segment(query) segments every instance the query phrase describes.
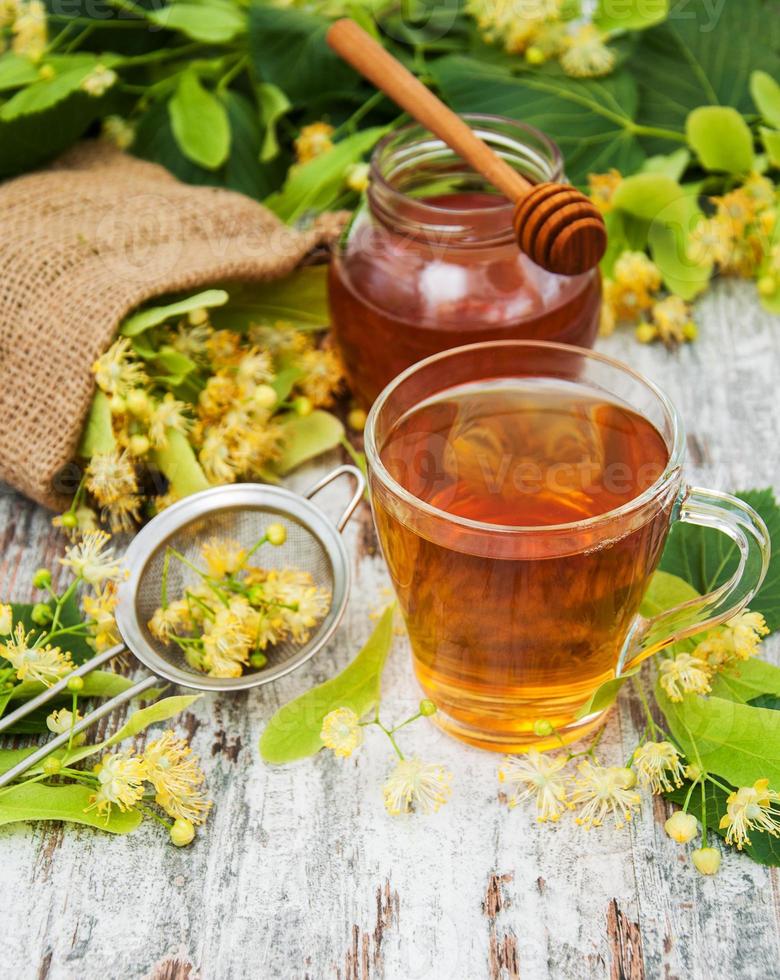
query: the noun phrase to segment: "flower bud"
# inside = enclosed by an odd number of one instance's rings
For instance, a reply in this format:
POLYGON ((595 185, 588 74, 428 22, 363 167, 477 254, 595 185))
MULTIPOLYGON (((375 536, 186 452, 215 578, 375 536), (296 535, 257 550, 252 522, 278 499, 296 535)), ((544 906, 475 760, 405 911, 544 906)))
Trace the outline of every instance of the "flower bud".
POLYGON ((356 431, 361 431, 364 429, 367 417, 366 413, 363 409, 355 408, 350 411, 347 416, 347 423, 350 428, 356 431))
POLYGON ((758 291, 762 296, 770 296, 777 290, 777 282, 773 276, 769 275, 764 275, 758 279, 757 285, 758 291))
POLYGON ((208 312, 206 308, 197 308, 188 312, 188 320, 191 326, 196 326, 204 324, 208 321, 208 312))
POLYGON ((554 727, 548 719, 537 719, 534 723, 533 728, 534 734, 538 737, 546 737, 554 733, 554 727))
POLYGON ((6 604, 0 603, 0 637, 10 635, 13 629, 13 610, 10 604, 6 604))
POLYGON ((31 614, 31 618, 34 624, 42 627, 51 623, 53 619, 53 613, 51 607, 46 603, 38 603, 34 605, 31 614))
POLYGON ((57 755, 52 755, 43 760, 42 769, 45 775, 50 776, 56 775, 61 771, 62 765, 62 761, 57 755))
POLYGON ((260 384, 255 389, 253 396, 254 402, 261 408, 270 410, 275 407, 278 401, 278 396, 276 391, 271 385, 265 384, 260 384))
POLYGON ((632 769, 625 767, 615 767, 615 778, 618 785, 623 789, 631 789, 636 785, 637 781, 636 773, 632 769))
POLYGON ((114 394, 110 400, 110 410, 113 415, 121 415, 125 414, 127 407, 125 400, 121 396, 114 394))
POLYGON ((665 831, 670 838, 677 842, 682 844, 687 843, 694 839, 698 833, 698 823, 695 817, 691 814, 679 810, 673 813, 671 817, 667 819, 664 825, 665 831))
POLYGON ((35 573, 32 580, 33 587, 37 589, 43 589, 48 588, 51 584, 52 578, 50 570, 43 568, 39 568, 35 573))
POLYGON ((311 400, 305 396, 300 396, 293 400, 293 409, 298 416, 305 417, 311 414, 313 410, 313 406, 311 400))
POLYGON ((716 874, 720 867, 721 861, 721 854, 717 849, 709 847, 696 849, 692 853, 691 858, 694 865, 699 872, 704 875, 712 875, 716 874))
POLYGON ((347 186, 352 190, 358 193, 363 193, 369 187, 369 181, 370 167, 368 163, 362 162, 352 163, 347 169, 345 174, 347 186))
POLYGON ((255 669, 260 669, 266 666, 268 662, 267 656, 263 653, 259 651, 255 651, 250 655, 249 660, 250 666, 255 669))
POLYGON ((433 701, 429 699, 422 699, 419 705, 420 714, 425 717, 429 717, 433 715, 437 712, 437 707, 433 701))
POLYGON ((544 52, 540 47, 532 45, 525 50, 525 59, 527 63, 534 66, 538 66, 544 63, 546 59, 544 52))
POLYGON ((151 404, 148 394, 142 389, 134 389, 127 395, 126 402, 127 408, 132 415, 141 418, 147 417, 151 410, 151 404))
POLYGON ((72 693, 78 693, 82 691, 84 687, 84 679, 80 676, 69 678, 67 685, 67 689, 72 693))
POLYGON ((75 512, 71 511, 68 511, 61 515, 60 520, 61 526, 66 529, 72 530, 78 528, 78 518, 75 512))
POLYGON ((266 530, 266 537, 269 543, 275 546, 280 546, 285 543, 287 536, 287 532, 285 526, 279 523, 275 523, 268 526, 266 530))
POLYGON ((178 847, 184 847, 191 843, 195 835, 195 829, 192 822, 182 818, 177 818, 170 829, 170 837, 173 844, 178 847))
POLYGON ((150 451, 150 440, 144 435, 137 434, 132 436, 129 441, 128 448, 131 455, 135 457, 145 456, 150 451))
POLYGON ((635 330, 635 336, 638 342, 645 344, 651 343, 657 337, 657 330, 651 323, 640 323, 635 330))
POLYGON ((703 774, 703 770, 698 765, 692 764, 688 764, 685 768, 685 776, 692 782, 697 782, 703 774))

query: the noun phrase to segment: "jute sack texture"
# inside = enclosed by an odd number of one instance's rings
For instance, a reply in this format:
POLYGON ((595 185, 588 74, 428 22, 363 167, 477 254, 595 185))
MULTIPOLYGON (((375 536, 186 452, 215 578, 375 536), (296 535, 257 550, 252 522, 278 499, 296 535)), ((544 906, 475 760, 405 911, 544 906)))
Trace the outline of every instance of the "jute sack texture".
POLYGON ((141 304, 164 293, 223 283, 267 281, 287 275, 327 234, 327 222, 306 232, 287 227, 267 208, 242 195, 222 189, 184 185, 160 166, 130 157, 109 146, 95 142, 77 145, 49 168, 0 184, 0 479, 48 507, 61 510, 78 480, 72 464, 94 391, 92 362, 112 344, 121 320, 141 304))

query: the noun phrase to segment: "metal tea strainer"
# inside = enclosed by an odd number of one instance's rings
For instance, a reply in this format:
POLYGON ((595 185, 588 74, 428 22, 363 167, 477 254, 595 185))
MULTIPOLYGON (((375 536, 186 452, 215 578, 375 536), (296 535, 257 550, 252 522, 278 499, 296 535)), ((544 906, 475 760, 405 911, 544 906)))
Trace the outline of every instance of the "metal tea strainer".
MULTIPOLYGON (((0 733, 66 689, 69 679, 87 674, 127 649, 153 673, 82 718, 71 730, 76 734, 163 679, 188 688, 204 691, 239 691, 266 684, 298 668, 322 648, 336 630, 344 614, 350 588, 350 565, 341 533, 362 498, 366 480, 356 467, 342 464, 301 495, 276 486, 257 484, 237 484, 212 488, 179 501, 153 519, 131 542, 123 563, 130 575, 119 587, 116 621, 123 642, 86 662, 34 698, 0 720, 0 733), (256 561, 265 568, 293 568, 310 573, 315 585, 331 594, 330 609, 304 645, 288 640, 266 649, 267 666, 235 678, 215 678, 190 668, 177 646, 163 644, 151 635, 147 623, 160 604, 162 570, 168 545, 197 565, 202 545, 214 538, 229 539, 248 549, 260 539, 271 522, 284 524, 287 534, 284 546, 263 548, 256 561), (340 476, 353 477, 355 490, 336 526, 310 498, 340 476)), ((2 787, 71 739, 70 730, 54 738, 0 776, 2 787)), ((171 561, 168 573, 168 594, 177 596, 199 576, 179 561, 171 561)))

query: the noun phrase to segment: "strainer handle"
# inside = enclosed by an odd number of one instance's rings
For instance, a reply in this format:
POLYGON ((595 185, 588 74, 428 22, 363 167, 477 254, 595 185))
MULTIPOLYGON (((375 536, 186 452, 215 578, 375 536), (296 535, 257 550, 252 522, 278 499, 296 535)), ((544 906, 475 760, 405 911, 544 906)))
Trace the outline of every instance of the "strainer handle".
POLYGON ((110 713, 116 708, 136 697, 141 693, 156 684, 159 679, 153 675, 146 677, 110 700, 102 704, 76 723, 72 729, 57 736, 24 758, 18 763, 0 776, 0 788, 6 785, 40 762, 52 752, 61 747, 68 744, 72 734, 78 734, 110 713))
POLYGON ((0 733, 4 731, 36 709, 48 703, 66 688, 71 679, 85 675, 98 668, 125 650, 124 644, 119 644, 85 662, 39 694, 35 697, 24 703, 9 714, 0 718, 0 733))
POLYGON ((310 499, 326 486, 338 478, 344 475, 350 476, 354 479, 356 487, 354 494, 348 503, 337 524, 337 529, 342 532, 362 499, 366 486, 366 481, 364 475, 356 466, 344 464, 337 467, 311 487, 304 494, 305 498, 310 499))

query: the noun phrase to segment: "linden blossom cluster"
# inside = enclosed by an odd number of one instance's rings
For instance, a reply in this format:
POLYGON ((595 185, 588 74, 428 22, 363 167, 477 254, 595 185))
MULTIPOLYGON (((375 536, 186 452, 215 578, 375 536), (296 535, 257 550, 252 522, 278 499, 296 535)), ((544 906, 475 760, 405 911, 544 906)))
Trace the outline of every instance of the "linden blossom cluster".
POLYGON ((327 614, 331 600, 330 593, 316 586, 310 573, 293 569, 267 570, 249 565, 250 558, 265 542, 279 547, 286 539, 285 527, 280 524, 270 524, 263 537, 251 548, 245 550, 237 542, 216 539, 206 543, 200 551, 206 569, 200 569, 171 547, 167 550, 162 585, 162 603, 148 624, 151 633, 162 642, 179 646, 190 666, 214 677, 240 677, 245 667, 260 669, 267 664, 266 649, 289 639, 300 645, 308 641, 311 629, 327 614), (183 594, 169 602, 166 588, 171 559, 180 561, 198 576, 199 582, 185 588, 183 594))
POLYGON ((101 448, 88 459, 84 481, 69 511, 54 522, 69 529, 89 529, 97 526, 98 515, 115 530, 131 531, 147 509, 155 513, 197 488, 263 477, 285 448, 288 431, 280 424, 285 413, 303 416, 332 404, 343 374, 336 352, 317 348, 310 336, 280 322, 274 326, 250 325, 246 333, 212 328, 207 310, 199 307, 175 323, 164 324, 143 339, 155 355, 140 356, 132 339, 121 336, 93 365, 96 384, 111 410, 101 448), (281 371, 294 378, 288 395, 281 399, 273 385, 281 371), (188 473, 189 485, 176 485, 176 473, 188 473), (156 474, 161 472, 169 479, 165 493, 156 474), (148 499, 145 486, 156 485, 156 495, 148 499), (171 374, 182 363, 186 370, 180 378, 171 374), (174 460, 166 473, 166 455, 174 460))
MULTIPOLYGON (((681 787, 685 778, 691 782, 683 808, 665 822, 667 836, 684 845, 699 836, 699 822, 688 810, 693 791, 698 787, 703 799, 702 846, 692 851, 691 861, 701 874, 715 874, 720 867, 720 851, 707 845, 706 802, 705 790, 707 782, 729 794, 719 823, 727 844, 733 844, 740 850, 749 843, 751 830, 780 837, 780 793, 770 789, 766 778, 733 791, 716 777, 690 762, 654 720, 647 707, 647 733, 662 738, 641 740, 625 766, 601 766, 594 758, 595 743, 584 753, 550 756, 533 750, 520 757, 507 757, 499 772, 499 781, 510 786, 509 807, 534 800, 538 822, 556 822, 568 810, 576 810, 575 822, 587 830, 599 826, 611 816, 617 829, 628 823, 643 801, 638 788, 658 795, 681 787)), ((662 659, 659 668, 660 684, 671 700, 681 700, 684 694, 709 692, 709 681, 715 671, 755 656, 761 641, 768 631, 762 615, 746 611, 706 635, 691 654, 684 653, 662 659)), ((541 737, 555 734, 550 723, 539 722, 535 733, 541 737)))

